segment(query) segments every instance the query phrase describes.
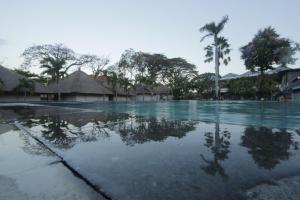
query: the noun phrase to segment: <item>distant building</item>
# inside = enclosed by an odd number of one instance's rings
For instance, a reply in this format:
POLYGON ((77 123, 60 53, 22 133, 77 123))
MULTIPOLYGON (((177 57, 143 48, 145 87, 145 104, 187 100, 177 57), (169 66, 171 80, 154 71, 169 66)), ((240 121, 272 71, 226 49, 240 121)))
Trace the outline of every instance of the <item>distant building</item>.
POLYGON ((127 89, 127 90, 119 84, 116 84, 115 88, 113 88, 113 84, 108 81, 106 76, 98 76, 94 79, 102 85, 107 89, 113 92, 113 96, 109 96, 112 97, 108 100, 115 101, 126 101, 133 100, 135 95, 132 89, 127 89))
POLYGON ((2 85, 3 85, 1 89, 2 91, 2 95, 0 92, 0 101, 8 101, 12 102, 19 101, 39 101, 40 99, 40 94, 44 93, 46 91, 46 87, 40 83, 33 81, 33 87, 34 85, 33 91, 28 91, 26 97, 25 95, 21 93, 17 94, 15 90, 19 85, 21 79, 25 79, 27 78, 23 76, 14 71, 4 67, 0 65, 0 79, 2 82, 1 86, 2 85))
POLYGON ((279 99, 282 98, 286 99, 290 99, 293 101, 295 101, 300 102, 300 68, 296 68, 298 69, 290 69, 283 71, 282 70, 279 74, 281 78, 280 92, 274 96, 279 99))
POLYGON ((170 88, 164 85, 160 85, 153 87, 142 85, 139 85, 135 86, 135 100, 138 101, 151 101, 168 100, 172 100, 173 98, 173 96, 170 88))
POLYGON ((220 80, 229 80, 234 79, 239 77, 239 75, 237 74, 231 73, 229 73, 220 78, 220 80))

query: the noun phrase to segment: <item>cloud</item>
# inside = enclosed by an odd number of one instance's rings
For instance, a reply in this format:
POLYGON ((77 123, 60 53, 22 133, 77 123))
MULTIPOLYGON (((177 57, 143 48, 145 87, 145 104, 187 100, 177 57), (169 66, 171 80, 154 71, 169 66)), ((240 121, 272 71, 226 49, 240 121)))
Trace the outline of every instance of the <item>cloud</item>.
POLYGON ((3 46, 7 44, 7 41, 4 39, 0 38, 0 46, 3 46))

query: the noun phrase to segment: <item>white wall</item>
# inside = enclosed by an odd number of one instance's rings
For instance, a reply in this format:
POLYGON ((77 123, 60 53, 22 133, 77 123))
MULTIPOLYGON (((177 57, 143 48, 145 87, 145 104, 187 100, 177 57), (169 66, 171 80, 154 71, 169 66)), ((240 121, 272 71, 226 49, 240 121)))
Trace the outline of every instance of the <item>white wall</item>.
POLYGON ((128 97, 124 96, 116 96, 118 97, 114 97, 114 101, 115 101, 119 102, 118 101, 122 102, 127 101, 131 101, 132 99, 129 95, 128 97))
POLYGON ((81 95, 62 95, 62 101, 69 101, 86 102, 90 102, 103 101, 107 101, 109 100, 107 95, 85 95, 79 94, 81 95))

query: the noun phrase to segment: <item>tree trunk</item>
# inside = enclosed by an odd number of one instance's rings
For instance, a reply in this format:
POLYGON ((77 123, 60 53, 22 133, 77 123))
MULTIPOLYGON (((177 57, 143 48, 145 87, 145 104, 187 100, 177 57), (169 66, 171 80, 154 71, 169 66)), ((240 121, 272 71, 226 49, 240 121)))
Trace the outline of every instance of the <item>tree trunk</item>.
POLYGON ((56 82, 57 86, 57 89, 58 101, 61 101, 61 94, 59 86, 59 79, 58 78, 56 82))
POLYGON ((219 100, 220 89, 219 86, 219 51, 218 47, 219 48, 217 44, 217 39, 215 36, 215 96, 216 100, 219 100))

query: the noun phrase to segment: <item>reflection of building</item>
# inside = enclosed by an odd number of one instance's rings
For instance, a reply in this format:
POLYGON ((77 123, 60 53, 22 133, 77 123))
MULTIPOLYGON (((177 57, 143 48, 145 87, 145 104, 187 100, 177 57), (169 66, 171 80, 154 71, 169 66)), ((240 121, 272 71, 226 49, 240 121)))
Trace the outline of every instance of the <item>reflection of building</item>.
POLYGON ((27 92, 28 93, 25 97, 23 94, 18 94, 15 92, 15 88, 20 84, 20 79, 24 79, 25 77, 19 74, 12 70, 6 68, 0 65, 0 81, 1 79, 0 86, 0 92, 0 101, 39 101, 40 99, 40 94, 46 91, 46 88, 41 84, 35 81, 33 81, 33 91, 27 92))

